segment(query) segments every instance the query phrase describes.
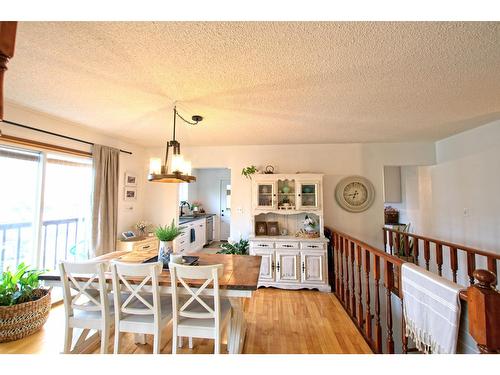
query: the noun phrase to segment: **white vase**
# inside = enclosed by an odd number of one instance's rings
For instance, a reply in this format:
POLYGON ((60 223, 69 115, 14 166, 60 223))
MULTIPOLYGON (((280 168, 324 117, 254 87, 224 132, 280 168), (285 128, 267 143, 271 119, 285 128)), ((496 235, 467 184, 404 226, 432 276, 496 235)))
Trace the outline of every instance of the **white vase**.
POLYGON ((170 260, 170 256, 173 252, 173 241, 160 241, 158 255, 158 261, 162 261, 164 265, 168 265, 168 264, 170 260))

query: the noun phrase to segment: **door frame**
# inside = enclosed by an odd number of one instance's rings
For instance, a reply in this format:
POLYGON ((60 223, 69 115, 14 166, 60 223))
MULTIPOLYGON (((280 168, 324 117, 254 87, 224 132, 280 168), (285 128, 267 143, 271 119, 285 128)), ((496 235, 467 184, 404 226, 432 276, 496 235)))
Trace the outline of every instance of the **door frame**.
MULTIPOLYGON (((231 186, 231 197, 232 195, 232 174, 229 179, 225 178, 223 179, 219 179, 219 226, 218 231, 219 236, 218 237, 219 241, 222 241, 221 237, 222 231, 222 218, 221 214, 222 206, 222 198, 223 198, 222 194, 223 182, 225 181, 229 181, 229 185, 231 186)), ((229 228, 228 238, 228 240, 231 235, 232 210, 232 208, 230 212, 229 228)), ((232 204, 232 199, 231 202, 232 204)))

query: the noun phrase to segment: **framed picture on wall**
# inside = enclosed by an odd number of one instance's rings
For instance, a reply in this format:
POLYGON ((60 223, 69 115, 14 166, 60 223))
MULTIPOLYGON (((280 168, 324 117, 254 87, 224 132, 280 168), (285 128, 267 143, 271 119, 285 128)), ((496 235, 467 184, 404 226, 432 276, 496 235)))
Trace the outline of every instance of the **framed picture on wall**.
POLYGON ((124 185, 127 186, 136 187, 137 185, 137 177, 135 174, 128 172, 126 172, 125 175, 125 181, 124 185))
POLYGON ((125 187, 124 192, 124 200, 129 201, 135 201, 137 197, 136 198, 137 193, 137 189, 133 187, 125 187))

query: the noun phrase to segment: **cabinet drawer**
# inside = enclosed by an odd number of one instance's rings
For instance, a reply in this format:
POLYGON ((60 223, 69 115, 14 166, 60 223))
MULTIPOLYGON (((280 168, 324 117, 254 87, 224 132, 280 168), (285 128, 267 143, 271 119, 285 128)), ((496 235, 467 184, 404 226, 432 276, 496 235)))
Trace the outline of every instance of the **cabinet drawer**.
POLYGON ((274 248, 274 243, 272 242, 251 242, 251 247, 254 248, 274 248))
POLYGON ((300 248, 303 249, 315 249, 320 250, 325 249, 325 245, 324 243, 310 242, 301 242, 300 244, 300 248))
POLYGON ((276 244, 276 248, 279 249, 299 249, 299 242, 277 242, 276 244))

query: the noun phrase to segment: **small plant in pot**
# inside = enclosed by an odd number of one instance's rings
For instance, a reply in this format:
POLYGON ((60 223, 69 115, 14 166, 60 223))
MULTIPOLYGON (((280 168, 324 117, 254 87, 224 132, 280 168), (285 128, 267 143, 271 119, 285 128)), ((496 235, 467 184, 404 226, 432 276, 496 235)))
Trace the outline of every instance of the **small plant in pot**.
POLYGON ((253 165, 251 165, 251 166, 243 168, 242 171, 242 175, 249 179, 251 179, 253 174, 257 173, 258 171, 257 167, 253 165))
POLYGON ((156 228, 155 233, 156 237, 159 239, 160 243, 158 254, 158 260, 163 262, 164 265, 168 265, 170 260, 170 256, 173 252, 173 242, 182 232, 185 227, 181 226, 176 226, 173 219, 170 225, 160 226, 156 228))
POLYGON ((221 250, 217 252, 217 254, 221 254, 242 255, 248 255, 249 245, 249 241, 247 240, 241 239, 237 242, 231 243, 224 243, 220 245, 221 249, 221 250))
POLYGON ((45 323, 48 317, 51 306, 51 300, 50 289, 41 288, 39 282, 39 275, 45 271, 32 269, 27 265, 21 262, 13 272, 8 269, 1 274, 0 279, 0 342, 17 340, 32 334, 40 329, 45 323))

